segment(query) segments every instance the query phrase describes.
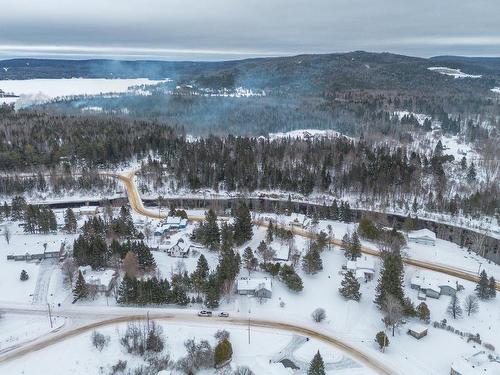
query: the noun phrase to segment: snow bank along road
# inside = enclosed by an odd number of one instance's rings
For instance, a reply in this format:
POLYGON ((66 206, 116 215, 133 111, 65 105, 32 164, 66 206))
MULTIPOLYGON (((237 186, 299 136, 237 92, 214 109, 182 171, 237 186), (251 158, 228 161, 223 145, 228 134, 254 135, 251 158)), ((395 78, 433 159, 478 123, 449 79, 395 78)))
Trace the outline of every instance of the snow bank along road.
MULTIPOLYGON (((116 177, 122 182, 126 188, 129 201, 131 206, 134 211, 142 215, 153 218, 162 218, 165 216, 147 209, 143 205, 142 200, 137 189, 134 179, 136 171, 131 171, 124 175, 117 174, 112 176, 116 177)), ((413 259, 408 257, 403 257, 403 261, 407 264, 412 266, 446 274, 476 283, 479 279, 478 275, 451 266, 413 259)), ((315 234, 300 228, 291 228, 292 232, 297 235, 309 238, 314 238, 315 234)), ((361 251, 364 253, 375 256, 380 256, 379 251, 370 247, 362 246, 361 251)), ((204 220, 204 216, 189 216, 189 220, 196 221, 204 220)), ((342 246, 342 241, 337 239, 333 239, 329 242, 337 246, 342 246)), ((268 225, 266 221, 255 221, 254 224, 264 227, 268 225)), ((500 283, 497 282, 496 289, 500 291, 500 283)))
MULTIPOLYGON (((89 331, 105 326, 139 320, 151 319, 181 323, 199 323, 204 325, 227 326, 247 326, 279 330, 302 335, 322 341, 333 346, 378 373, 386 375, 396 375, 398 372, 367 353, 351 345, 332 335, 309 328, 291 323, 281 322, 270 320, 253 319, 251 320, 241 317, 222 318, 216 317, 209 318, 203 317, 198 317, 194 311, 172 312, 154 312, 144 315, 144 309, 123 307, 115 308, 97 309, 87 306, 75 306, 54 312, 58 315, 65 316, 74 324, 57 331, 32 341, 22 346, 14 348, 10 351, 0 354, 0 363, 16 359, 33 352, 38 351, 89 331), (79 319, 88 322, 78 324, 79 319)), ((46 314, 44 310, 31 306, 19 307, 8 307, 1 309, 5 312, 23 314, 46 314)))

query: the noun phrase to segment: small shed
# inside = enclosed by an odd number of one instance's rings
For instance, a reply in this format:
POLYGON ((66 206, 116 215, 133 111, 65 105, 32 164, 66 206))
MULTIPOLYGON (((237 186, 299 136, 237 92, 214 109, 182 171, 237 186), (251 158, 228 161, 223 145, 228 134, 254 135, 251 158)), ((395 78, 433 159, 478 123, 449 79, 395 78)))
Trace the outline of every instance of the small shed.
POLYGON ((421 339, 422 337, 426 336, 428 332, 428 328, 426 326, 418 324, 414 324, 409 327, 407 333, 417 339, 421 339))

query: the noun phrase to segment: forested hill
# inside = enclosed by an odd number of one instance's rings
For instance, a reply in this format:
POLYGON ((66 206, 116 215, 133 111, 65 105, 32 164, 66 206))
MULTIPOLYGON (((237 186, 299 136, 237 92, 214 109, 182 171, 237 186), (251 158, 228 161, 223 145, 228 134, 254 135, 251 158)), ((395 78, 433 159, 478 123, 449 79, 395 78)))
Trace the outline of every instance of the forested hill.
POLYGON ((464 93, 480 93, 487 94, 489 90, 500 83, 500 59, 448 57, 439 57, 428 59, 385 53, 371 53, 358 51, 347 53, 302 55, 287 57, 266 58, 216 62, 121 61, 107 60, 48 60, 26 59, 5 60, 0 62, 0 66, 8 69, 0 69, 0 79, 61 78, 77 77, 132 78, 138 77, 157 78, 173 78, 179 83, 195 84, 199 87, 219 88, 223 87, 230 88, 241 86, 265 90, 270 93, 291 94, 323 95, 348 90, 399 90, 437 94, 464 93), (438 65, 445 65, 450 68, 463 69, 465 73, 483 75, 482 79, 456 79, 426 69, 438 65))

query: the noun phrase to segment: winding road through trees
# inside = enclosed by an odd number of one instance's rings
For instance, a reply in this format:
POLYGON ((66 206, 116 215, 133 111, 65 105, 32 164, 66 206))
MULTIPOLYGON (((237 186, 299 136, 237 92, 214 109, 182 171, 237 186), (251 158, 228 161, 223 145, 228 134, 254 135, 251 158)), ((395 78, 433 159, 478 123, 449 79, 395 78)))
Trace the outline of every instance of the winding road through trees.
MULTIPOLYGON (((125 186, 130 204, 133 210, 138 213, 145 216, 156 219, 163 218, 165 215, 146 209, 143 204, 142 200, 136 186, 134 178, 137 171, 132 171, 125 174, 116 176, 125 186)), ((423 269, 442 273, 465 280, 473 282, 477 282, 479 279, 478 275, 452 266, 418 260, 408 257, 403 257, 403 263, 423 269)), ((313 238, 317 235, 300 228, 293 227, 291 230, 296 235, 308 238, 313 238)), ((365 246, 361 246, 361 252, 374 256, 380 256, 380 252, 376 249, 365 246)), ((342 241, 338 239, 331 239, 330 243, 337 246, 342 246, 342 241)), ((200 221, 205 218, 202 216, 189 216, 189 220, 194 221, 200 221)), ((268 223, 264 221, 254 221, 254 224, 263 227, 267 227, 268 223)), ((496 283, 496 289, 500 292, 500 283, 496 283)))

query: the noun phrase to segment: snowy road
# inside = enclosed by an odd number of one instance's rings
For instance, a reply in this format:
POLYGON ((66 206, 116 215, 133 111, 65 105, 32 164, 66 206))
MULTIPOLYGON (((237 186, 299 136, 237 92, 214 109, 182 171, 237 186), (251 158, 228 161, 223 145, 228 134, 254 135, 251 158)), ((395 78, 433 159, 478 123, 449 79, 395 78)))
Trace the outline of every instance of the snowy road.
MULTIPOLYGON (((317 339, 335 347, 353 359, 381 374, 394 375, 399 373, 394 367, 384 363, 374 355, 343 340, 331 333, 324 331, 320 332, 308 326, 295 323, 262 319, 253 319, 249 321, 247 317, 239 317, 221 318, 217 317, 207 318, 201 318, 197 316, 195 311, 159 309, 148 311, 148 317, 152 319, 180 323, 196 323, 204 325, 229 326, 248 326, 283 331, 317 339)), ((0 355, 0 363, 14 360, 33 352, 38 351, 60 342, 100 327, 138 320, 146 319, 145 309, 121 307, 98 308, 90 306, 73 306, 54 310, 54 315, 67 317, 68 324, 59 331, 46 335, 0 355)), ((47 314, 41 306, 29 305, 7 305, 0 307, 2 311, 18 314, 47 314)))
POLYGON ((57 260, 49 259, 45 259, 40 263, 40 267, 35 288, 33 295, 33 304, 41 304, 45 305, 47 302, 47 296, 50 283, 50 279, 55 268, 57 264, 57 260))
MULTIPOLYGON (((142 215, 152 218, 164 218, 165 215, 159 214, 146 209, 143 205, 142 200, 136 186, 134 178, 137 171, 131 171, 124 175, 116 174, 111 176, 117 177, 124 185, 127 190, 128 199, 133 210, 142 215)), ((479 278, 477 274, 455 267, 448 265, 413 259, 408 257, 403 257, 403 262, 412 266, 445 274, 474 282, 478 282, 479 278)), ((300 228, 293 227, 291 230, 296 235, 308 238, 315 238, 316 234, 312 233, 300 228)), ((361 252, 374 256, 380 256, 380 252, 376 249, 370 248, 366 246, 361 246, 361 252)), ((201 221, 205 218, 201 216, 189 216, 189 220, 194 221, 201 221)), ((338 239, 331 239, 330 243, 337 246, 342 246, 342 241, 338 239)), ((263 227, 267 227, 268 223, 265 221, 254 221, 254 224, 263 227)), ((497 283, 496 288, 500 292, 500 283, 497 283)))

